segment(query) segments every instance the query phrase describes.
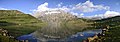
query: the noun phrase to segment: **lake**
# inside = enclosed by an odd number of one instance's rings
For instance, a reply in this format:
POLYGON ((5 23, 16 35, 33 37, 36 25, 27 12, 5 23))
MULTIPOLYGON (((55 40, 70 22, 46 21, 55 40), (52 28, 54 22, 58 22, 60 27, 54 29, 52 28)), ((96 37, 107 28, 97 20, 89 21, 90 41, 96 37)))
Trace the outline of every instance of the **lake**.
MULTIPOLYGON (((75 33, 77 34, 71 35, 71 36, 67 38, 66 42, 82 42, 82 41, 87 39, 88 37, 92 37, 97 34, 100 33, 102 33, 102 30, 100 29, 96 29, 94 30, 88 30, 81 32, 75 33)), ((21 41, 24 40, 28 40, 30 42, 38 42, 38 39, 34 37, 35 36, 31 33, 32 34, 24 35, 23 35, 17 38, 17 39, 21 41)), ((48 42, 61 42, 63 41, 55 40, 48 40, 48 42)))

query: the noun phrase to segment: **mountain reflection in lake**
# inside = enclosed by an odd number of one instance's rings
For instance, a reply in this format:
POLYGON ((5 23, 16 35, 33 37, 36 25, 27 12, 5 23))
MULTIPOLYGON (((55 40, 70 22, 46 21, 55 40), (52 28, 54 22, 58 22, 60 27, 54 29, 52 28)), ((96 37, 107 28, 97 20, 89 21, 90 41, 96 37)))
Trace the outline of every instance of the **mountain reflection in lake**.
POLYGON ((45 27, 41 28, 32 34, 35 36, 35 37, 41 41, 42 39, 42 41, 51 40, 60 40, 61 42, 61 40, 65 41, 67 38, 67 37, 76 33, 78 32, 76 31, 81 31, 82 29, 87 28, 88 25, 87 22, 83 21, 82 19, 78 20, 78 18, 76 16, 62 10, 47 10, 49 11, 44 11, 39 13, 39 11, 37 15, 38 16, 34 16, 38 19, 41 20, 47 24, 45 27), (53 13, 56 12, 58 13, 53 13))
MULTIPOLYGON (((46 41, 44 42, 82 42, 82 41, 87 39, 89 37, 93 37, 93 36, 97 34, 95 33, 101 33, 103 31, 101 29, 97 29, 95 30, 89 30, 81 32, 78 32, 77 34, 70 36, 64 41, 65 40, 53 39, 49 39, 46 41)), ((28 40, 30 42, 39 42, 41 41, 37 38, 33 36, 35 35, 32 34, 28 34, 30 35, 24 35, 17 38, 19 40, 28 40)), ((43 40, 42 39, 42 41, 43 41, 43 40)))
POLYGON ((98 32, 101 32, 101 30, 93 30, 81 32, 77 32, 80 31, 83 29, 88 27, 88 26, 87 22, 86 22, 81 19, 79 19, 75 16, 67 12, 60 10, 52 10, 48 11, 44 11, 39 13, 38 11, 38 15, 34 17, 36 17, 38 19, 42 20, 42 21, 47 23, 47 25, 45 27, 41 28, 38 30, 37 30, 33 33, 28 35, 24 35, 20 37, 17 38, 20 40, 25 40, 23 38, 30 40, 35 42, 37 40, 39 42, 77 42, 78 41, 79 42, 86 39, 87 38, 95 35, 97 31, 98 32), (54 12, 60 12, 58 13, 52 13, 54 12), (46 13, 48 14, 45 14, 46 13), (76 33, 78 34, 75 34, 76 33), (73 35, 74 34, 76 35, 73 35))

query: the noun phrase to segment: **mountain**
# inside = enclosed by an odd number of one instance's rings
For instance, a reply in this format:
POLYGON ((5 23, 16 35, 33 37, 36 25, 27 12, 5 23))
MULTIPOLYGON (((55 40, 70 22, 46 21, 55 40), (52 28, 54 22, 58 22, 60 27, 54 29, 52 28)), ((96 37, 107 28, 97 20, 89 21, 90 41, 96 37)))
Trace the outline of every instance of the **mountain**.
POLYGON ((7 30, 8 30, 9 34, 12 36, 17 37, 22 35, 31 33, 40 28, 44 25, 41 24, 45 24, 40 20, 39 20, 32 16, 28 14, 23 13, 17 10, 0 10, 0 28, 7 30))
POLYGON ((48 40, 51 38, 51 39, 58 38, 63 39, 69 36, 71 36, 71 35, 76 33, 82 30, 83 30, 83 29, 88 27, 88 23, 86 19, 86 21, 83 19, 79 19, 75 16, 67 12, 60 10, 49 10, 51 11, 47 11, 37 12, 35 15, 35 17, 47 23, 47 26, 44 27, 34 33, 35 37, 39 38, 41 40, 45 39, 48 40))
POLYGON ((81 18, 92 20, 99 20, 104 18, 102 17, 83 17, 81 18))
POLYGON ((117 16, 113 17, 106 18, 99 20, 95 20, 96 22, 102 25, 102 24, 112 26, 116 26, 120 25, 120 16, 117 16))

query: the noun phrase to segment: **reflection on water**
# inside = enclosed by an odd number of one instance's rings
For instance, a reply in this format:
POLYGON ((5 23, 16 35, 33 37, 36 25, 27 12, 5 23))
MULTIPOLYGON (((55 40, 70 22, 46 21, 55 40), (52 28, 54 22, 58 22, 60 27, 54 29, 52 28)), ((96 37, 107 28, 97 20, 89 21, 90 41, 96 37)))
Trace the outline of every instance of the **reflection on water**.
MULTIPOLYGON (((87 39, 88 37, 92 37, 98 33, 101 33, 103 31, 101 29, 97 29, 95 30, 89 30, 81 32, 79 32, 76 34, 69 37, 64 41, 67 42, 82 42, 82 41, 87 39)), ((17 38, 19 40, 28 40, 30 42, 35 42, 40 41, 31 34, 28 35, 24 35, 17 38)), ((63 42, 64 40, 51 39, 50 39, 46 42, 63 42)))
POLYGON ((31 42, 37 42, 37 39, 31 34, 27 34, 29 35, 24 35, 17 38, 18 40, 22 41, 23 40, 27 40, 31 42))

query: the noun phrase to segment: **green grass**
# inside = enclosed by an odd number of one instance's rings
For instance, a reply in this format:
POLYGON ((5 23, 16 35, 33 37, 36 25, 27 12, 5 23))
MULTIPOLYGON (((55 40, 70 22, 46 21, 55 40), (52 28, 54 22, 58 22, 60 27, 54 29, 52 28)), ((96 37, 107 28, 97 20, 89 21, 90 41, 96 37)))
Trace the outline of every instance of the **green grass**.
POLYGON ((120 26, 115 27, 111 28, 108 32, 104 33, 107 34, 102 38, 104 39, 106 39, 101 41, 105 42, 119 42, 120 40, 120 31, 119 33, 120 29, 120 26))
POLYGON ((98 23, 94 24, 96 27, 106 26, 104 25, 109 25, 110 27, 109 31, 105 32, 106 35, 100 38, 102 42, 119 42, 120 40, 120 31, 119 33, 120 29, 120 16, 115 16, 117 17, 108 18, 100 20, 95 21, 98 23))
POLYGON ((12 39, 8 37, 4 36, 1 36, 0 34, 0 42, 18 42, 18 40, 12 39))
POLYGON ((19 11, 15 10, 10 10, 12 11, 8 10, 0 10, 0 28, 2 28, 8 30, 8 31, 10 34, 11 35, 15 37, 21 36, 22 35, 31 33, 40 28, 45 25, 42 25, 46 23, 44 23, 40 20, 39 20, 28 14, 25 14, 19 11))

